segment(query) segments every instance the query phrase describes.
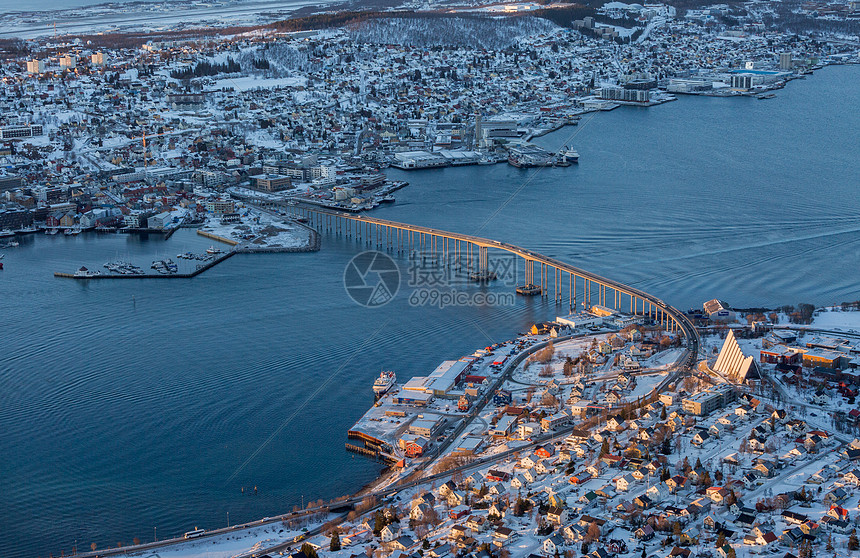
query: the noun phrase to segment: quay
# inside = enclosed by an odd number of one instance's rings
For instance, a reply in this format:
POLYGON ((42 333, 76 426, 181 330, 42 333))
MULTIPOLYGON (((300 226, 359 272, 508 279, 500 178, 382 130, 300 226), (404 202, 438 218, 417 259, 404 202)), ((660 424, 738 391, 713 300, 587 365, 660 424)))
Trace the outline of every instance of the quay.
POLYGON ((212 260, 207 263, 196 268, 193 272, 181 274, 144 274, 140 275, 128 274, 110 274, 84 275, 78 275, 73 273, 55 272, 54 277, 84 280, 111 279, 191 279, 235 255, 238 251, 234 250, 230 250, 218 258, 212 260))

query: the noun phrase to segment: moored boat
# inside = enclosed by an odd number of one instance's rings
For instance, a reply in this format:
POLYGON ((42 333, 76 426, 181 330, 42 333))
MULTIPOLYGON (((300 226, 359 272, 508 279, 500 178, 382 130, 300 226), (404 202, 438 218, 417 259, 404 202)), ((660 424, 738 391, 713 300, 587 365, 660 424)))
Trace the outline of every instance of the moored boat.
POLYGON ((392 371, 383 371, 373 384, 373 390, 377 397, 380 397, 386 393, 394 384, 396 380, 396 374, 392 371))
POLYGON ((74 277, 79 277, 87 278, 96 276, 100 275, 100 271, 96 270, 90 270, 83 266, 74 273, 74 277))

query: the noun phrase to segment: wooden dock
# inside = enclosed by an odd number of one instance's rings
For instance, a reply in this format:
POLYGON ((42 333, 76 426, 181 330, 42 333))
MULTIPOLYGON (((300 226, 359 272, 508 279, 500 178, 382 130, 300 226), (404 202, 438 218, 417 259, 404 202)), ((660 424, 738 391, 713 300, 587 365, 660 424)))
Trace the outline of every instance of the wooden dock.
POLYGON ((347 451, 348 451, 376 459, 390 464, 398 461, 396 457, 377 450, 373 450, 366 447, 361 447, 347 442, 345 445, 347 451))
POLYGON ((204 231, 198 229, 197 234, 204 237, 233 246, 240 244, 236 240, 229 239, 204 231))
POLYGON ((83 280, 116 279, 190 279, 195 277, 236 254, 236 251, 232 250, 219 257, 199 267, 190 273, 178 274, 144 274, 140 275, 128 274, 101 274, 90 276, 79 276, 72 273, 54 272, 55 277, 83 280))

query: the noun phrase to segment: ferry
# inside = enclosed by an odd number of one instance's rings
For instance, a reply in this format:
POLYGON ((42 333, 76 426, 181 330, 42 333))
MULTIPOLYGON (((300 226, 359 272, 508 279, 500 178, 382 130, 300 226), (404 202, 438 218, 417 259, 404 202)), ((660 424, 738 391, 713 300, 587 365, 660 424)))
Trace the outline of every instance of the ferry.
POLYGON ((206 251, 209 254, 220 254, 222 251, 213 245, 209 247, 206 251))
POLYGON ((0 231, 0 238, 4 238, 13 237, 15 236, 15 234, 12 230, 8 229, 3 229, 1 230, 0 231))
POLYGON ((578 163, 579 157, 579 153, 574 149, 570 149, 565 145, 559 153, 559 155, 563 161, 569 163, 578 163))
POLYGON ((373 385, 373 390, 377 397, 378 398, 385 394, 395 384, 396 376, 394 372, 390 371, 383 371, 380 375, 380 377, 376 379, 373 385))
POLYGON ((100 271, 96 270, 90 270, 82 266, 79 270, 74 273, 74 277, 82 277, 87 278, 96 276, 100 275, 100 271))

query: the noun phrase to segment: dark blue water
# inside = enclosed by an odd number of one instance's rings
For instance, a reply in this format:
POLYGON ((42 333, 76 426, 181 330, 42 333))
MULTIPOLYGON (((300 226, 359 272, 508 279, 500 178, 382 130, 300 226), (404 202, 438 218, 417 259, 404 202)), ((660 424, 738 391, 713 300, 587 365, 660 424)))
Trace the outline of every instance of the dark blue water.
MULTIPOLYGON (((344 452, 345 432, 372 402, 370 384, 381 369, 394 369, 401 378, 427 373, 441 361, 512 336, 530 324, 565 310, 545 301, 517 299, 515 305, 435 309, 410 306, 408 285, 386 306, 369 310, 352 303, 342 286, 343 269, 363 245, 327 236, 319 254, 238 255, 193 280, 80 282, 53 278, 52 271, 98 266, 116 257, 146 263, 155 257, 202 250, 211 243, 184 229, 168 241, 123 236, 28 237, 20 248, 4 250, 6 270, 0 273, 0 514, 0 556, 55 556, 96 542, 99 547, 152 539, 154 526, 161 538, 198 526, 208 528, 251 519, 286 511, 300 503, 355 491, 378 473, 378 465, 344 452)), ((389 174, 412 184, 397 194, 397 204, 374 211, 375 215, 514 242, 636 286, 684 308, 718 296, 737 306, 838 302, 860 298, 854 272, 860 259, 860 216, 856 204, 860 100, 852 93, 860 78, 860 67, 827 68, 808 80, 793 82, 773 100, 687 98, 653 109, 617 109, 539 140, 550 147, 572 142, 582 155, 579 167, 525 172, 505 165, 389 174)))

